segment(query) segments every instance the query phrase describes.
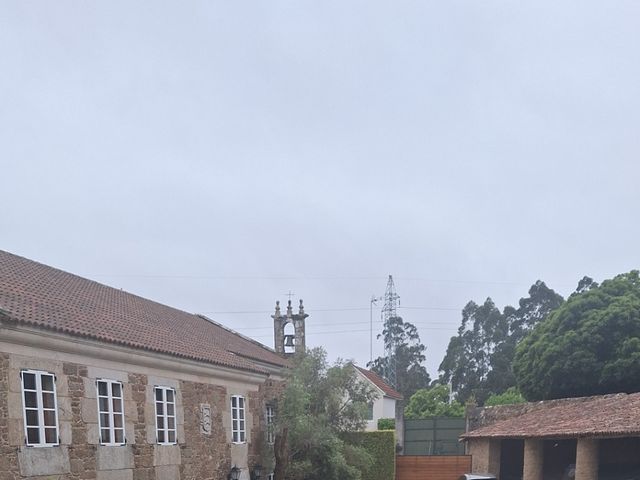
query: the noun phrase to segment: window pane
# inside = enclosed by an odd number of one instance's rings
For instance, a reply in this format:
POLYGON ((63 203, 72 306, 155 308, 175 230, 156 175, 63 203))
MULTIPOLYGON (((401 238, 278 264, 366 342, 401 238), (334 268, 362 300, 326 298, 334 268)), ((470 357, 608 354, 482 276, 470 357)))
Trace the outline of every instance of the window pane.
POLYGON ((106 382, 101 381, 99 382, 98 383, 98 394, 101 396, 107 396, 108 394, 108 387, 106 382))
POLYGON ((124 443, 124 431, 119 429, 117 429, 114 431, 115 439, 114 443, 124 443))
POLYGON ((164 404, 159 402, 156 403, 157 414, 159 415, 163 415, 164 413, 164 404))
POLYGON ((101 414, 100 415, 100 423, 101 427, 108 427, 110 426, 109 415, 105 413, 101 414))
POLYGON ((237 443, 238 441, 238 432, 234 430, 232 436, 232 441, 237 443))
POLYGON ((35 378, 35 374, 29 373, 24 373, 22 374, 23 378, 23 387, 26 389, 35 390, 36 388, 35 378))
POLYGON ((242 431, 240 433, 240 442, 244 442, 245 440, 245 433, 246 432, 242 431))
POLYGON ((172 416, 175 415, 175 409, 174 404, 168 404, 167 407, 167 414, 172 416))
POLYGON ((170 429, 175 429, 175 418, 171 417, 170 416, 167 420, 167 427, 170 429))
POLYGON ((156 400, 158 401, 162 401, 163 399, 163 393, 162 389, 157 388, 155 389, 156 395, 156 400))
POLYGON ((245 423, 244 421, 240 421, 240 425, 239 428, 242 433, 245 429, 245 423))
POLYGON ((231 401, 232 408, 236 408, 237 406, 237 397, 233 397, 232 396, 231 401))
POLYGON ((175 431, 169 431, 168 436, 168 441, 171 443, 175 443, 176 441, 176 435, 175 431))
POLYGON ((113 416, 114 422, 114 427, 118 428, 122 428, 123 426, 123 417, 121 414, 117 414, 113 416))
POLYGON ((108 398, 99 398, 99 408, 101 412, 108 412, 109 408, 108 407, 108 398))
POLYGON ((161 416, 157 416, 157 429, 164 429, 164 418, 161 416))
POLYGON ((37 410, 26 410, 26 422, 27 426, 38 426, 39 424, 38 414, 37 410))
POLYGON ((25 407, 28 408, 37 408, 38 403, 37 400, 37 393, 35 392, 29 392, 25 391, 24 393, 25 401, 25 407))
POLYGON ((42 386, 42 390, 44 391, 48 391, 53 392, 54 390, 54 385, 53 376, 49 375, 42 375, 41 378, 42 386))
POLYGON ((54 411, 44 411, 44 425, 46 426, 55 427, 56 425, 56 412, 54 411))
POLYGON ((113 411, 118 413, 122 412, 122 400, 120 399, 114 399, 113 402, 113 411))
POLYGON ((110 436, 110 430, 108 429, 101 429, 101 442, 104 443, 111 443, 110 436))
POLYGON ((112 386, 112 391, 114 392, 111 394, 115 397, 121 397, 122 395, 122 387, 120 383, 113 383, 112 386))
POLYGON ((167 398, 167 402, 174 402, 174 394, 173 390, 167 390, 166 392, 167 398))
POLYGON ((57 433, 57 429, 55 428, 46 428, 45 431, 45 443, 49 444, 56 443, 58 442, 57 433))
POLYGON ((55 408, 54 395, 53 393, 44 393, 42 394, 43 402, 43 407, 46 408, 54 409, 55 408))
POLYGON ((158 442, 160 443, 164 443, 165 441, 165 435, 164 430, 160 430, 157 432, 158 438, 158 442))
POLYGON ((28 428, 27 431, 27 443, 30 444, 36 444, 40 443, 39 438, 39 429, 37 428, 28 428))

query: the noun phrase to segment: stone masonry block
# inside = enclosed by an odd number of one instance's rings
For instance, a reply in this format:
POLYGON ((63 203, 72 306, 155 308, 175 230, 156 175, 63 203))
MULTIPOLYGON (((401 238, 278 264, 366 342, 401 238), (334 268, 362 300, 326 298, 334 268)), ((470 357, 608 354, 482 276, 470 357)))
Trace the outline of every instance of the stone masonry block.
POLYGON ((117 470, 130 469, 134 468, 134 459, 131 445, 126 445, 124 446, 99 446, 96 451, 97 467, 98 470, 117 470))
POLYGON ((159 466, 155 468, 155 480, 179 480, 180 476, 179 465, 168 465, 166 466, 159 466))
POLYGON ((97 470, 96 480, 133 480, 133 470, 129 469, 123 470, 97 470))
POLYGON ((18 456, 19 466, 21 475, 26 476, 51 475, 56 475, 70 473, 70 465, 67 447, 45 448, 21 447, 18 456))
POLYGON ((179 465, 181 462, 181 458, 180 447, 177 445, 154 445, 154 459, 153 464, 154 466, 173 465, 179 465))

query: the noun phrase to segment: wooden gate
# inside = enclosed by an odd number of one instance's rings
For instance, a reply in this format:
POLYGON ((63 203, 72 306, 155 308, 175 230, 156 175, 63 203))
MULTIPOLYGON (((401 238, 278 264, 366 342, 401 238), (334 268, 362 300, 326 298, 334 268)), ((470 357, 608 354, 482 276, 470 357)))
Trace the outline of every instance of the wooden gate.
POLYGON ((471 455, 461 455, 459 456, 396 456, 396 480, 456 480, 462 475, 471 471, 471 455))

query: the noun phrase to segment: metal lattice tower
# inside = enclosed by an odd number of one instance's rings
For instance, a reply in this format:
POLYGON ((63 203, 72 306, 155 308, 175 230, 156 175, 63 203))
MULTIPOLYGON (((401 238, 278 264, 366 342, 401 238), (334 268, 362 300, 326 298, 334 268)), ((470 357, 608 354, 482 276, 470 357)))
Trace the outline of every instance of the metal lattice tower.
MULTIPOLYGON (((389 275, 386 289, 384 297, 385 302, 382 311, 384 325, 384 329, 389 330, 392 326, 392 322, 397 316, 397 308, 399 305, 399 295, 397 295, 392 275, 389 275)), ((396 353, 397 347, 393 339, 394 335, 390 335, 392 339, 389 343, 385 341, 385 359, 386 357, 384 376, 386 382, 393 387, 397 388, 396 367, 396 353)))

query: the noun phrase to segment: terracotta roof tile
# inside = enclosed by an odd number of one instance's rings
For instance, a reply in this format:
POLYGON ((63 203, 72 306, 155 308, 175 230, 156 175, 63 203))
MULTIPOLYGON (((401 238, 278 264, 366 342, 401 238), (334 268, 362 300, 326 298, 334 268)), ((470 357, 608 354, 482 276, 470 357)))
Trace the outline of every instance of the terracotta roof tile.
POLYGON ((528 404, 533 408, 527 412, 525 405, 525 413, 481 427, 463 435, 462 438, 548 438, 610 436, 610 437, 636 435, 640 434, 640 393, 628 394, 621 393, 609 395, 558 400, 528 404))
POLYGON ((8 318, 16 322, 33 325, 69 334, 82 336, 104 341, 173 355, 214 364, 254 371, 266 371, 252 360, 280 366, 288 366, 288 361, 266 347, 203 317, 182 311, 0 250, 0 314, 0 320, 8 318))
POLYGON ((398 400, 402 400, 403 396, 384 381, 384 379, 374 372, 357 366, 355 366, 365 377, 384 392, 384 395, 398 400))

